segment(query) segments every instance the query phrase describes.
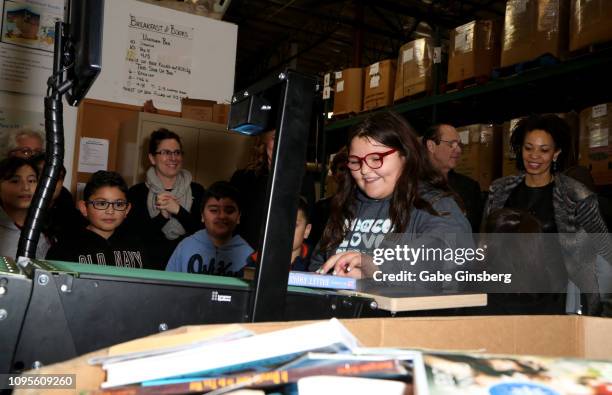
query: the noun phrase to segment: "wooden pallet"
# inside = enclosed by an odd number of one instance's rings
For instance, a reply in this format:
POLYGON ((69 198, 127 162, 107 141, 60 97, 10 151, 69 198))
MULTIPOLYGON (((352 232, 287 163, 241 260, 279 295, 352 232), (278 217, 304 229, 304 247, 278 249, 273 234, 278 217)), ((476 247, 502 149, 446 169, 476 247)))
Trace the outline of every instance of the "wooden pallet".
POLYGON ((481 75, 483 76, 478 76, 459 81, 454 82, 450 83, 444 83, 440 84, 440 93, 445 93, 453 91, 460 91, 470 87, 475 86, 486 84, 491 79, 490 75, 481 75))
POLYGON ((560 63, 559 59, 549 54, 546 54, 532 60, 494 69, 491 75, 492 79, 496 79, 510 76, 514 75, 521 74, 527 71, 540 68, 549 67, 556 65, 560 63))

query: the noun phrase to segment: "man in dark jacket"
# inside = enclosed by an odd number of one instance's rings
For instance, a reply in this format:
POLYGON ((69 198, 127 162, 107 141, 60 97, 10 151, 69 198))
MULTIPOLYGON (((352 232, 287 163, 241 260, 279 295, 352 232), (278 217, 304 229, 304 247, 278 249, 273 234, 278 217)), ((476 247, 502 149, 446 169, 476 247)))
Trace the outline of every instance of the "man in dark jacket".
POLYGON ((423 144, 426 148, 431 162, 442 174, 446 176, 450 187, 462 200, 466 215, 472 227, 473 232, 478 232, 481 222, 483 206, 482 200, 482 196, 479 183, 471 178, 456 172, 454 170, 458 163, 462 152, 462 145, 459 134, 453 126, 446 124, 438 124, 429 128, 425 133, 423 137, 423 144))

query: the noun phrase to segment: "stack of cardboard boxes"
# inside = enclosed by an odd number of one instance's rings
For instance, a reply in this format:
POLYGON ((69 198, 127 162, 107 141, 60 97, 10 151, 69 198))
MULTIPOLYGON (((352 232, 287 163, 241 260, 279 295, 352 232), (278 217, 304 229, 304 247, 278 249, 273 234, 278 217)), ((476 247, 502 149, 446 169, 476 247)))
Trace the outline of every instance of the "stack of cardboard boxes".
POLYGON ((363 103, 363 111, 366 111, 391 105, 393 102, 393 96, 395 80, 395 68, 396 70, 395 60, 383 60, 366 67, 365 72, 364 98, 363 103))
POLYGON ((334 73, 335 80, 334 101, 333 111, 334 115, 340 115, 360 112, 362 107, 363 89, 363 68, 348 68, 334 73))
POLYGON ((400 100, 406 97, 413 96, 422 93, 433 91, 432 75, 433 55, 433 41, 428 38, 421 38, 403 45, 400 49, 397 64, 397 71, 394 95, 394 101, 400 100))
POLYGON ((490 124, 476 124, 457 128, 463 148, 463 150, 460 161, 455 169, 459 173, 466 175, 478 181, 482 190, 488 189, 491 182, 500 176, 501 171, 501 163, 498 158, 501 147, 501 132, 498 126, 490 124))
POLYGON ((450 40, 450 52, 448 68, 448 78, 447 80, 449 84, 473 78, 485 76, 489 76, 494 68, 499 67, 500 45, 500 37, 501 25, 495 21, 489 20, 484 20, 480 21, 473 21, 458 27, 451 31, 450 40))
POLYGON ((185 98, 181 100, 181 117, 191 119, 202 121, 215 122, 213 123, 227 124, 228 120, 230 105, 222 103, 216 103, 215 101, 207 100, 185 98))
POLYGON ((610 138, 610 128, 612 125, 612 103, 607 103, 584 109, 580 114, 580 137, 579 164, 589 168, 596 184, 612 184, 612 142, 610 138))
POLYGON ((557 58, 562 58, 567 48, 568 34, 568 16, 569 0, 507 0, 502 44, 501 65, 503 67, 531 60, 545 54, 549 54, 557 58))
POLYGON ((596 44, 612 40, 612 30, 611 26, 612 20, 612 1, 608 0, 571 0, 571 6, 570 29, 570 50, 575 51, 593 44, 596 44))

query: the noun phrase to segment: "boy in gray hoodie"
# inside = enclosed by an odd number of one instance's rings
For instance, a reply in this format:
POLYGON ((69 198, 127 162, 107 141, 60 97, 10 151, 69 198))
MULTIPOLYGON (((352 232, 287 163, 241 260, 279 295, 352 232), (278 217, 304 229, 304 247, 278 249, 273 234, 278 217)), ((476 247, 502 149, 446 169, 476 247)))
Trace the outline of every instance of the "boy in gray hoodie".
POLYGON ((240 276, 243 268, 247 264, 247 259, 253 250, 243 238, 233 233, 240 220, 240 211, 238 201, 238 191, 227 182, 221 181, 213 184, 206 191, 203 201, 202 219, 206 229, 197 232, 181 241, 173 253, 166 267, 166 271, 232 276, 240 276))

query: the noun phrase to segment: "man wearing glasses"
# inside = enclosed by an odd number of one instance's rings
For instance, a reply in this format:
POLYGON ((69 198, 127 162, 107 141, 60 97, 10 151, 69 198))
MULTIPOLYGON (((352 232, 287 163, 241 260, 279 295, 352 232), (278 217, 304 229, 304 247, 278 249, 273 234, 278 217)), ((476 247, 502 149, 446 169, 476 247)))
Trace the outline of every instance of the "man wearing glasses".
POLYGON ((471 178, 454 171, 460 159, 462 152, 462 145, 459 134, 455 128, 448 124, 438 124, 429 128, 423 136, 423 144, 427 150, 431 163, 445 176, 451 189, 462 199, 466 214, 474 232, 478 232, 481 220, 483 207, 482 202, 482 196, 479 183, 471 178))
POLYGON ((42 133, 32 129, 24 128, 19 129, 14 129, 7 133, 4 149, 4 153, 3 157, 10 157, 14 156, 26 159, 41 153, 44 151, 44 137, 42 133))
POLYGON ((82 232, 76 232, 61 240, 48 251, 46 259, 82 263, 137 268, 148 268, 147 261, 142 243, 134 234, 123 231, 120 227, 131 208, 127 198, 127 184, 117 172, 99 171, 92 175, 84 190, 84 200, 79 201, 79 210, 89 223, 82 232))

